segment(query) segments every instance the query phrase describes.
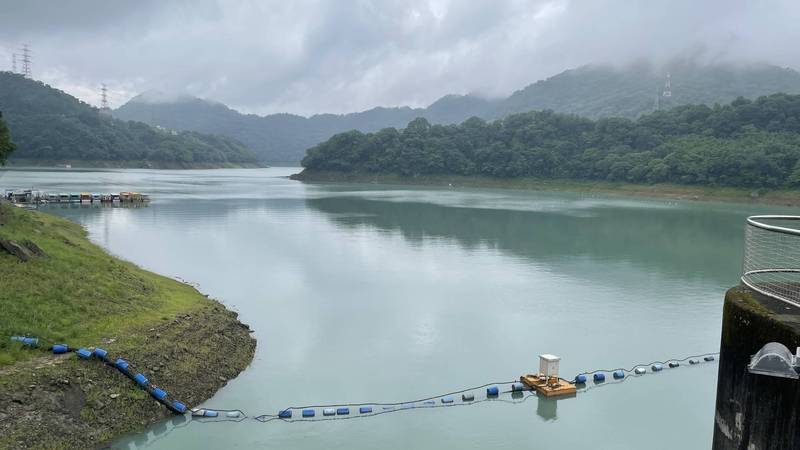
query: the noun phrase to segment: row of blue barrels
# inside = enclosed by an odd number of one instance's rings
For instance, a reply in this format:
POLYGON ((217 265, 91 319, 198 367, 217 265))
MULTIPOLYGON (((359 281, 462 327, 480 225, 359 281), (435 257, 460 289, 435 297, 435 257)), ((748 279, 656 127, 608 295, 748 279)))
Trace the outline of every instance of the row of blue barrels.
MULTIPOLYGON (((359 415, 367 415, 374 414, 378 412, 382 413, 407 409, 420 408, 425 408, 437 406, 447 406, 455 404, 455 397, 452 395, 447 395, 436 398, 433 398, 417 402, 401 403, 386 405, 358 406, 357 410, 359 415)), ((293 419, 293 410, 300 410, 301 417, 308 419, 316 417, 318 409, 307 407, 305 408, 289 408, 279 411, 277 417, 281 419, 293 419)), ((342 416, 351 416, 351 409, 347 406, 340 406, 336 407, 322 407, 321 412, 323 417, 342 416)), ((486 399, 497 398, 500 394, 500 387, 496 385, 486 387, 486 399)), ((471 392, 462 392, 461 397, 461 403, 470 403, 475 401, 475 394, 471 392)), ((511 384, 511 390, 515 392, 519 391, 528 390, 526 386, 518 381, 511 384)))
MULTIPOLYGON (((66 344, 54 344, 49 349, 55 354, 63 354, 74 351, 78 357, 85 360, 90 360, 93 356, 106 364, 115 368, 136 383, 139 387, 147 392, 160 403, 176 414, 184 414, 187 410, 186 405, 176 400, 170 399, 166 391, 153 385, 144 374, 133 370, 131 364, 122 358, 119 358, 113 361, 108 357, 108 351, 98 347, 91 350, 86 348, 72 349, 66 344)), ((11 340, 33 347, 38 347, 39 341, 36 337, 12 336, 11 340)))
MULTIPOLYGON (((615 379, 624 379, 629 371, 622 369, 619 369, 612 371, 612 377, 615 379)), ((587 374, 581 373, 576 376, 574 380, 574 384, 585 384, 588 380, 587 374)), ((593 380, 596 382, 602 382, 606 380, 606 374, 601 371, 593 373, 593 380)), ((650 366, 651 372, 659 372, 663 370, 664 366, 662 363, 654 363, 650 366)), ((643 366, 634 367, 633 373, 636 375, 642 375, 647 373, 647 368, 643 366)), ((680 367, 680 361, 671 361, 666 364, 670 368, 675 368, 680 367)), ((690 365, 695 365, 701 362, 699 358, 690 358, 688 361, 690 365)), ((714 361, 715 357, 712 355, 707 355, 703 357, 704 361, 709 362, 714 361)))

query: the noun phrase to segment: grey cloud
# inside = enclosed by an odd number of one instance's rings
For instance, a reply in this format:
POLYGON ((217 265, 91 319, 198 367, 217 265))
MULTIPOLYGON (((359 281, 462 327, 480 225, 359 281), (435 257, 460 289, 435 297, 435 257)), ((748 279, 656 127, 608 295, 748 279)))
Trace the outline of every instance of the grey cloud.
POLYGON ((99 83, 109 84, 116 106, 139 92, 151 89, 192 94, 217 100, 242 110, 261 113, 285 111, 305 114, 356 111, 380 105, 426 105, 444 94, 475 92, 490 96, 505 95, 534 81, 585 63, 625 63, 644 58, 659 62, 682 54, 708 61, 764 61, 797 68, 798 56, 792 47, 799 37, 800 3, 779 0, 768 4, 741 1, 503 0, 385 0, 224 1, 220 0, 111 2, 107 1, 0 1, 0 50, 8 55, 23 42, 30 42, 35 53, 34 76, 96 104, 99 83))

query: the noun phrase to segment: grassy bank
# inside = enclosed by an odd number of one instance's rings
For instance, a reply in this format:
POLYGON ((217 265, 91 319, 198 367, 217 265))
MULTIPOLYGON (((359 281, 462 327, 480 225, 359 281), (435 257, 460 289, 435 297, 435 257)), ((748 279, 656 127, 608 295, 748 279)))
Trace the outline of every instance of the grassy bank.
POLYGON ((364 173, 324 172, 304 170, 290 178, 310 182, 336 182, 461 187, 466 187, 558 191, 670 199, 675 200, 718 201, 773 204, 791 206, 800 206, 800 190, 769 190, 740 188, 662 184, 649 185, 598 181, 568 180, 549 180, 529 178, 510 178, 470 177, 445 175, 406 177, 392 174, 378 174, 364 173))
POLYGON ((192 406, 206 399, 248 365, 254 353, 255 343, 248 328, 237 320, 236 315, 186 284, 143 270, 130 263, 114 258, 88 240, 82 227, 61 218, 0 203, 0 239, 20 243, 28 242, 45 252, 43 256, 32 255, 26 262, 0 248, 0 385, 0 448, 69 448, 92 447, 121 434, 141 429, 147 425, 170 414, 120 373, 95 361, 80 361, 72 354, 59 357, 42 350, 27 349, 9 341, 9 335, 28 334, 44 337, 75 346, 102 346, 112 355, 126 357, 154 383, 192 406))
POLYGON ((13 167, 65 167, 67 164, 74 168, 136 168, 159 169, 208 169, 231 168, 262 168, 268 166, 264 164, 238 163, 189 163, 173 161, 121 160, 49 160, 11 158, 8 162, 8 166, 13 167))

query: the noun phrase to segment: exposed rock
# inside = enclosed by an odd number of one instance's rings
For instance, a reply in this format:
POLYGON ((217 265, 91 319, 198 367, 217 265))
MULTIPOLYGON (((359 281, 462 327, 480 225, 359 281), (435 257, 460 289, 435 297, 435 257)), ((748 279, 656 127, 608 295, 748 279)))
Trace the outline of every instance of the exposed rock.
POLYGON ((0 247, 17 258, 22 261, 28 261, 35 256, 32 252, 25 247, 12 240, 8 240, 0 239, 0 247))
POLYGON ((27 248, 30 252, 36 256, 41 257, 46 257, 47 255, 38 245, 33 242, 29 240, 24 240, 22 243, 23 246, 27 248))

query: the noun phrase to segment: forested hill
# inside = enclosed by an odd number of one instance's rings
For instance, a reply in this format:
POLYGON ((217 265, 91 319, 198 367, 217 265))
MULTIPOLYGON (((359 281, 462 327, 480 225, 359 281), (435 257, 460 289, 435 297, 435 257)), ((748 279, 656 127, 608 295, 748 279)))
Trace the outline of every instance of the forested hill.
POLYGON ((256 155, 243 144, 231 138, 185 131, 178 132, 161 129, 142 123, 119 120, 61 91, 37 81, 9 72, 0 72, 0 108, 17 148, 10 160, 23 159, 27 161, 71 162, 86 161, 103 162, 122 166, 133 165, 181 167, 216 167, 257 163, 256 155))
POLYGON ((354 129, 364 132, 376 131, 386 127, 402 127, 415 118, 422 117, 433 123, 459 123, 474 116, 489 120, 500 118, 512 113, 549 109, 593 118, 618 116, 632 118, 654 111, 657 97, 662 110, 685 104, 726 104, 741 96, 752 99, 777 92, 800 94, 800 72, 769 65, 704 65, 683 61, 674 61, 662 67, 641 63, 621 69, 604 66, 588 66, 566 71, 528 86, 503 99, 489 100, 470 95, 446 95, 426 108, 376 108, 363 112, 340 115, 324 114, 307 117, 288 114, 278 114, 266 116, 244 115, 221 104, 190 97, 168 97, 150 92, 133 99, 114 112, 115 116, 175 129, 224 134, 240 140, 255 150, 264 162, 298 162, 307 149, 337 133, 354 129), (671 97, 661 96, 668 71, 671 75, 671 97))
POLYGON ((324 171, 398 174, 411 177, 426 174, 452 174, 469 176, 520 177, 622 181, 640 183, 669 183, 774 188, 800 185, 800 95, 775 94, 752 101, 741 98, 725 106, 687 105, 642 116, 635 120, 620 118, 591 119, 546 111, 515 114, 493 122, 472 118, 459 125, 431 125, 425 118, 414 119, 403 131, 391 128, 367 134, 356 131, 339 134, 309 150, 302 163, 308 172, 324 171))

